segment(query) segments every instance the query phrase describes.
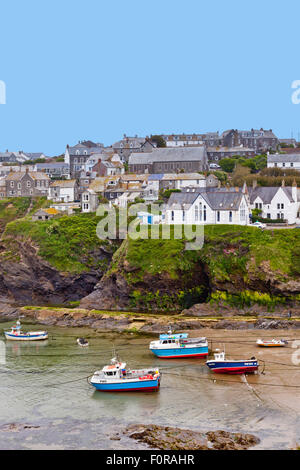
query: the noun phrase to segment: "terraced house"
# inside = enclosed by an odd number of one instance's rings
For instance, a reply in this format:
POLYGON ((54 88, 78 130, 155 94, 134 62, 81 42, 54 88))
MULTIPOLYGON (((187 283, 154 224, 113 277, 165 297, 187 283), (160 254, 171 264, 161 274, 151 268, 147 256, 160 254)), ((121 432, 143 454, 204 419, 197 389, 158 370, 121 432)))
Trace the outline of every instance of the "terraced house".
POLYGON ((103 148, 103 144, 99 143, 95 143, 88 141, 80 142, 76 145, 72 147, 67 145, 65 153, 64 162, 69 165, 71 178, 78 177, 80 173, 84 168, 87 161, 91 155, 101 153, 103 148))
POLYGON ((20 171, 9 173, 5 179, 6 191, 6 197, 20 197, 41 196, 45 196, 48 194, 48 190, 50 182, 50 179, 48 175, 42 172, 38 172, 30 171, 27 168, 25 172, 20 171))

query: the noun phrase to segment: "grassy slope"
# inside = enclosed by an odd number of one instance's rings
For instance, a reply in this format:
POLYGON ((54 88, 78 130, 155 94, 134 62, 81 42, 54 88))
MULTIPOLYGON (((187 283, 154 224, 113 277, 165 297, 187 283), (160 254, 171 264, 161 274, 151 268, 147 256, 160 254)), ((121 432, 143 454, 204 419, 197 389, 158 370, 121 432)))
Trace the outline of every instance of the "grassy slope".
POLYGON ((271 270, 283 275, 294 277, 300 274, 300 229, 278 230, 270 230, 262 231, 256 228, 250 227, 219 225, 205 226, 204 236, 205 240, 203 248, 198 251, 186 251, 184 240, 129 240, 127 249, 126 258, 129 263, 139 269, 139 273, 134 274, 141 277, 145 272, 153 275, 165 272, 175 279, 181 271, 188 271, 196 261, 203 260, 208 264, 211 274, 221 280, 226 280, 235 272, 248 276, 247 262, 251 261, 254 268, 260 265, 263 261, 269 262, 271 270))
POLYGON ((4 235, 7 246, 11 251, 17 247, 14 244, 14 239, 31 240, 38 248, 38 254, 59 270, 65 272, 79 273, 94 268, 100 267, 104 260, 98 260, 93 257, 93 251, 103 245, 108 245, 107 241, 99 240, 96 234, 96 226, 100 219, 93 214, 79 214, 71 216, 64 216, 46 221, 37 221, 33 222, 27 218, 14 221, 8 224, 4 235))
POLYGON ((30 197, 18 197, 14 198, 7 198, 0 201, 0 234, 5 228, 6 224, 17 219, 24 217, 28 211, 28 215, 31 214, 37 210, 42 207, 48 207, 50 203, 46 197, 28 198, 30 197))
MULTIPOLYGON (((228 298, 220 296, 220 300, 228 300, 247 304, 253 302, 265 304, 281 301, 279 297, 268 294, 268 281, 263 285, 264 280, 268 276, 262 268, 262 262, 265 268, 276 280, 284 282, 300 278, 300 230, 296 229, 282 230, 270 230, 262 231, 256 228, 250 227, 220 225, 205 226, 205 242, 203 248, 197 251, 186 251, 184 240, 128 240, 115 254, 113 262, 106 276, 120 270, 132 289, 132 293, 140 306, 147 301, 152 302, 157 302, 159 298, 159 292, 153 290, 154 280, 158 276, 179 281, 183 291, 171 292, 170 303, 180 301, 185 305, 197 302, 202 297, 203 292, 196 281, 193 285, 195 269, 204 263, 213 291, 223 287, 232 291, 228 298), (146 276, 148 280, 148 290, 142 290, 137 286, 146 276), (257 285, 254 289, 249 287, 255 278, 257 285), (122 270, 122 263, 126 263, 128 269, 122 270), (260 295, 260 289, 266 293, 260 295), (233 299, 231 294, 238 297, 233 299)), ((218 291, 211 297, 218 299, 218 291)))

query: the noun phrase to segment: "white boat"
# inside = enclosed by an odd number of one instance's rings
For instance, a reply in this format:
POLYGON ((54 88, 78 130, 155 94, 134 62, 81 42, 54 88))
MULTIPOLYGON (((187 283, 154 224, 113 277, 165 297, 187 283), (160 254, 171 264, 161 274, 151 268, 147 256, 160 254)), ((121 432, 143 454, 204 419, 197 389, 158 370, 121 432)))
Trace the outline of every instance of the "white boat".
POLYGON ((116 392, 140 391, 147 392, 159 391, 161 375, 158 368, 133 370, 126 368, 126 363, 120 362, 117 358, 113 358, 110 365, 105 366, 101 371, 95 371, 89 383, 99 391, 116 392))
POLYGON ((4 332, 6 340, 23 341, 31 341, 44 340, 48 339, 48 335, 47 331, 41 331, 23 332, 21 329, 21 324, 19 320, 16 323, 16 325, 12 326, 10 331, 6 331, 4 332))
POLYGON ((258 339, 256 342, 257 345, 261 347, 283 347, 287 345, 288 343, 289 342, 283 339, 278 340, 274 339, 270 340, 266 340, 258 339))
POLYGON ((189 338, 188 333, 173 334, 171 328, 167 334, 161 334, 158 340, 151 342, 149 348, 157 357, 170 359, 173 358, 179 358, 206 357, 208 354, 208 343, 206 337, 194 338, 189 338))
POLYGON ((82 347, 86 347, 89 346, 89 342, 84 338, 77 338, 77 344, 82 347))

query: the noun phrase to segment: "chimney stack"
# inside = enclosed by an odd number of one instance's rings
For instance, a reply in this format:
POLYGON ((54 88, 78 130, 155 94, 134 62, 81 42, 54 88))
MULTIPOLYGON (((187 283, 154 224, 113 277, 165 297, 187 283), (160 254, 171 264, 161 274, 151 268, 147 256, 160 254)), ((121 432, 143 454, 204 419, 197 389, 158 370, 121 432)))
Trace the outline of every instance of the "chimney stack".
POLYGON ((257 180, 253 180, 252 186, 254 190, 257 186, 257 180))
POLYGON ((298 202, 298 198, 297 195, 298 197, 297 184, 295 178, 292 185, 292 197, 294 201, 295 202, 297 203, 298 202))

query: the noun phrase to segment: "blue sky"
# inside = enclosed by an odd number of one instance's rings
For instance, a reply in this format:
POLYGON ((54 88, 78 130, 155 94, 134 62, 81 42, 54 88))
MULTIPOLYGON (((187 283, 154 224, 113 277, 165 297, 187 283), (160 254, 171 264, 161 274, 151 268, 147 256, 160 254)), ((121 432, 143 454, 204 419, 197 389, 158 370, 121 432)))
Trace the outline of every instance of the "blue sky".
POLYGON ((0 106, 0 150, 42 151, 49 155, 62 154, 66 144, 75 144, 78 140, 89 139, 109 145, 124 135, 146 135, 156 133, 221 131, 232 128, 272 128, 279 137, 297 137, 300 130, 300 105, 291 104, 292 82, 300 78, 299 59, 299 26, 300 2, 290 0, 280 1, 200 0, 110 0, 50 0, 12 0, 0 3, 0 79, 7 84, 7 103, 0 106))

